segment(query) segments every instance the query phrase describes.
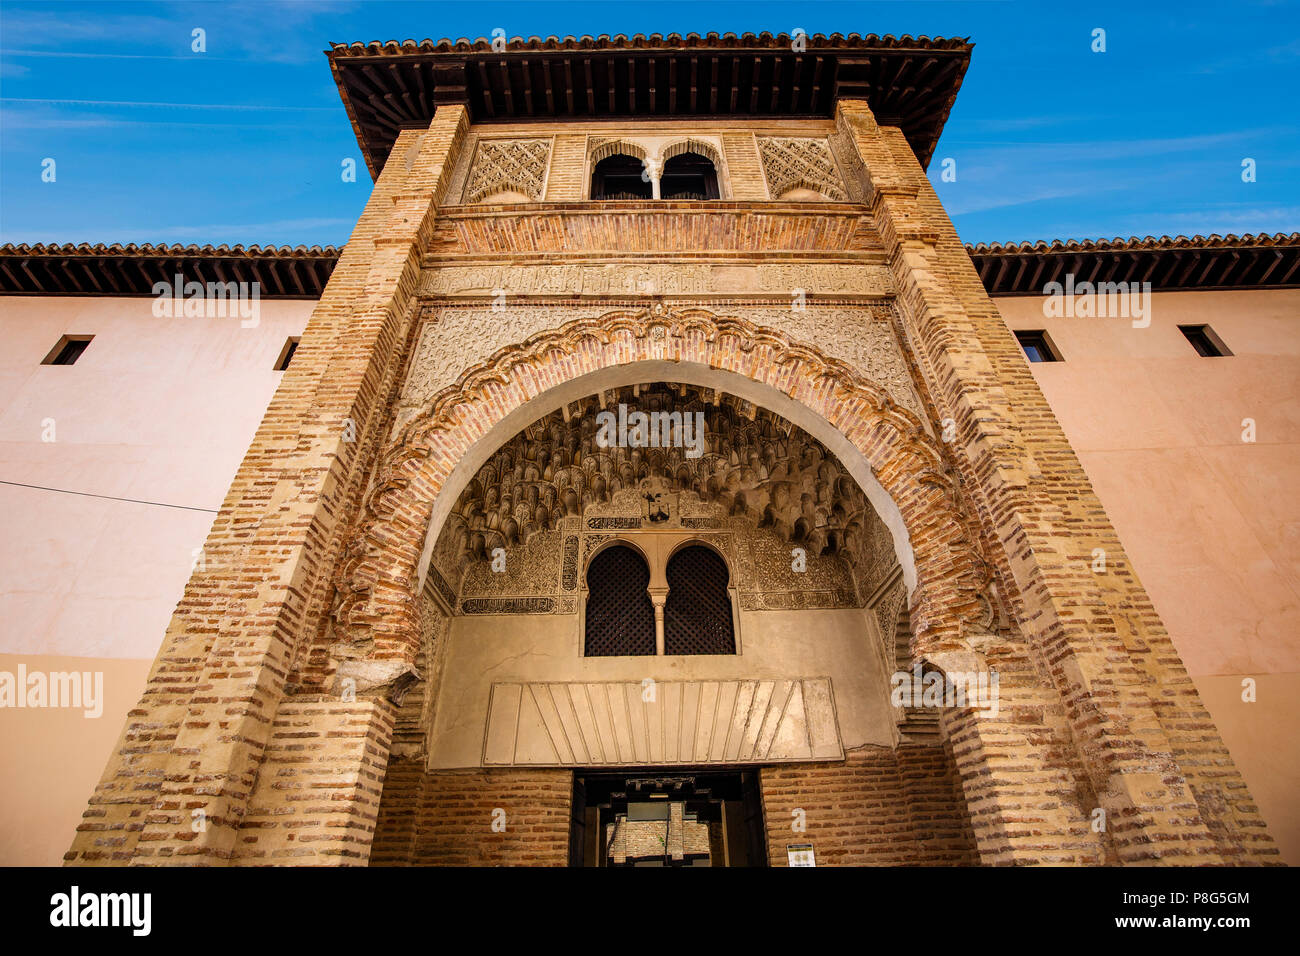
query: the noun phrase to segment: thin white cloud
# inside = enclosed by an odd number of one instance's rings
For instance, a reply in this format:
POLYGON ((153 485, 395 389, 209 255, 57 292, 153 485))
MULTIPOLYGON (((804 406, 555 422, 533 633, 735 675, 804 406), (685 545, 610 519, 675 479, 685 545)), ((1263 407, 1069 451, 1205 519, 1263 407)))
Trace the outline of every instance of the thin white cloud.
POLYGON ((95 106, 131 108, 167 108, 209 110, 294 112, 337 112, 337 107, 310 107, 245 104, 214 104, 143 101, 120 101, 44 98, 0 97, 0 102, 30 104, 54 105, 95 106))
POLYGON ((178 60, 197 62, 210 60, 248 62, 248 58, 225 57, 191 53, 184 55, 162 54, 131 54, 96 52, 24 50, 20 49, 0 49, 0 56, 17 57, 41 57, 103 59, 121 59, 178 60))
MULTIPOLYGON (((180 242, 218 245, 223 244, 317 244, 345 242, 356 220, 345 218, 302 218, 249 223, 201 223, 179 226, 125 226, 109 223, 99 225, 80 223, 78 227, 85 241, 110 243, 115 242, 180 242), (307 236, 311 230, 332 230, 338 233, 327 238, 307 236)), ((65 243, 82 241, 64 229, 57 229, 47 233, 0 231, 0 243, 65 243)))

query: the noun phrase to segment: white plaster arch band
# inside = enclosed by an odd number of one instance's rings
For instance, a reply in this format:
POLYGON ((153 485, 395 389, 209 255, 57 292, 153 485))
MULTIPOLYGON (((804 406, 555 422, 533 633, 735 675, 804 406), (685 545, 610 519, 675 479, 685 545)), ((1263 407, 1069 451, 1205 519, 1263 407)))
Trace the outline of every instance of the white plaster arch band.
POLYGON ((592 168, 601 161, 612 156, 620 154, 627 155, 643 161, 647 160, 648 154, 645 148, 635 143, 624 140, 615 140, 597 146, 591 150, 589 162, 592 168))
POLYGON ((575 378, 556 386, 514 409, 471 446, 453 469, 436 498, 418 566, 420 589, 424 585, 434 546, 450 512, 475 474, 501 446, 537 419, 561 409, 564 405, 602 391, 630 385, 675 382, 713 389, 735 395, 780 415, 812 436, 836 456, 858 484, 891 535, 909 598, 914 594, 917 578, 915 555, 900 509, 874 475, 864 455, 833 425, 811 409, 772 386, 733 372, 697 363, 654 360, 608 367, 575 378))
POLYGON ((717 173, 721 175, 721 157, 718 151, 711 145, 700 140, 688 138, 670 143, 662 148, 659 157, 665 161, 679 155, 692 152, 704 156, 712 162, 717 173))

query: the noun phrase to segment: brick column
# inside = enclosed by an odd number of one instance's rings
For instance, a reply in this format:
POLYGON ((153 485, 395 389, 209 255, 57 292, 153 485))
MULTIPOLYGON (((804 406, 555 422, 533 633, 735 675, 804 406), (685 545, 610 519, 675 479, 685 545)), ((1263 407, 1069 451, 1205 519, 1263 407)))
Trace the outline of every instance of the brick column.
MULTIPOLYGON (((421 252, 428 244, 436 206, 469 123, 463 107, 440 107, 428 130, 402 132, 301 339, 300 345, 244 459, 205 543, 203 563, 192 577, 172 619, 144 692, 95 791, 66 860, 73 863, 228 862, 254 787, 267 788, 265 759, 286 693, 285 680, 294 658, 324 624, 331 572, 342 548, 342 524, 357 509, 388 423, 388 400, 398 387, 413 318, 421 252)), ((360 724, 366 745, 358 745, 353 731, 336 736, 337 751, 321 757, 335 776, 360 781, 388 760, 384 707, 373 703, 318 702, 319 720, 360 724)), ((323 847, 320 840, 353 841, 350 828, 334 828, 316 841, 315 856, 344 855, 323 847)), ((272 839, 262 838, 259 853, 278 857, 272 839)))
MULTIPOLYGON (((856 149, 873 219, 892 261, 904 332, 935 415, 956 422, 957 438, 950 447, 963 490, 976 513, 999 580, 1006 586, 1016 622, 1064 710, 1083 772, 1106 816, 1106 831, 1121 862, 1240 863, 1276 853, 1239 775, 1126 557, 1106 514, 1028 368, 1018 344, 992 304, 936 195, 900 130, 878 126, 865 101, 842 100, 837 107, 837 127, 856 149), (1105 548, 1108 573, 1091 573, 1092 551, 1105 548)), ((1051 858, 1050 839, 1016 823, 1019 802, 1036 788, 1025 784, 1064 758, 1037 741, 1029 714, 1043 714, 1040 682, 1029 675, 1009 687, 1004 679, 999 718, 973 717, 961 727, 953 744, 984 859, 995 842, 1004 846, 998 861, 1027 862, 1051 858), (1003 831, 999 840, 989 839, 991 820, 1003 831)))

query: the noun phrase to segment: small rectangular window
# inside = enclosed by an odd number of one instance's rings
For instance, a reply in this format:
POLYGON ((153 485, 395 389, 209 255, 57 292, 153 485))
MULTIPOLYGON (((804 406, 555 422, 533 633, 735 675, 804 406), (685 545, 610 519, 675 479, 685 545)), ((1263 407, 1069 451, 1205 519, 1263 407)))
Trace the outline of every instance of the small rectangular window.
POLYGON ((1062 361, 1060 354, 1055 348, 1045 330, 1018 330, 1014 333, 1030 362, 1055 362, 1062 361))
POLYGON ((1208 325, 1179 325, 1179 329, 1200 356, 1205 357, 1219 357, 1228 356, 1232 354, 1208 325))
POLYGON ((41 363, 47 365, 73 365, 85 350, 92 339, 93 335, 64 335, 41 363))
POLYGON ((275 371, 283 371, 287 369, 298 346, 300 339, 297 337, 290 337, 287 340, 274 367, 275 371))

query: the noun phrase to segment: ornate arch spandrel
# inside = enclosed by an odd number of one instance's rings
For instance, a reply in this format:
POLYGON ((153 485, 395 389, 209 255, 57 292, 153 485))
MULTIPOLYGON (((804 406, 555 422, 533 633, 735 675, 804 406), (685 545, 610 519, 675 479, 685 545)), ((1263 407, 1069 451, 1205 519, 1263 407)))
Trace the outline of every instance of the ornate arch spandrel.
POLYGON ((406 423, 387 448, 364 498, 358 528, 337 573, 332 633, 335 651, 413 663, 419 646, 418 567, 437 499, 470 448, 511 413, 560 385, 602 370, 644 362, 689 363, 741 376, 779 391, 837 430, 860 455, 900 511, 915 557, 916 581, 910 603, 916 646, 926 654, 967 649, 969 633, 982 631, 982 566, 939 449, 919 418, 854 368, 772 328, 694 308, 668 312, 659 306, 652 310, 621 310, 573 321, 500 349, 434 395, 424 412, 406 423))

